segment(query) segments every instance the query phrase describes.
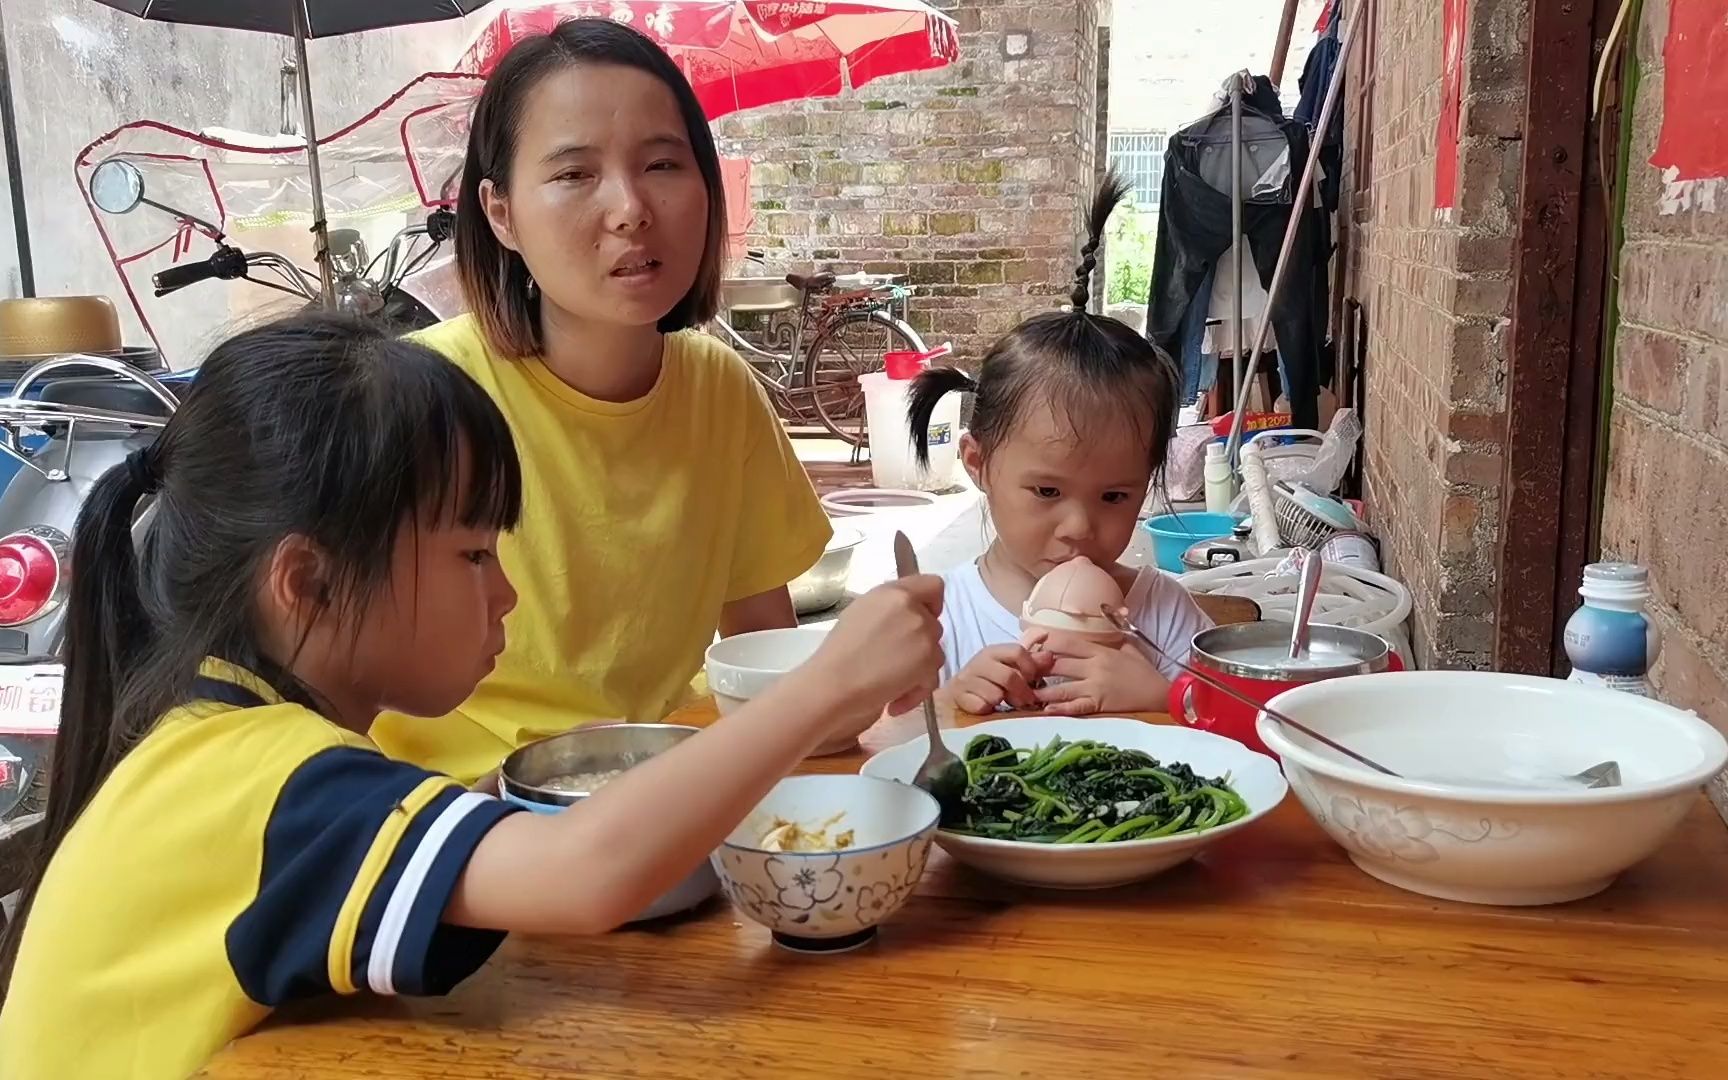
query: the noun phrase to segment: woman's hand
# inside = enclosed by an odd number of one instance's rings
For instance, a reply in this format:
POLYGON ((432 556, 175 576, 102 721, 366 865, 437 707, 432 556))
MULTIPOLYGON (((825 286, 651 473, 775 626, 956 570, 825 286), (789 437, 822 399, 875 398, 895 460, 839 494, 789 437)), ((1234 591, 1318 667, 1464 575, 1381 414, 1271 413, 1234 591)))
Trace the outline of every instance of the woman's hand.
POLYGON ((937 689, 943 660, 939 619, 944 592, 940 577, 913 576, 876 588, 848 606, 806 668, 813 684, 824 688, 837 720, 832 736, 858 733, 874 723, 886 704, 890 712, 901 712, 917 706, 937 689))
POLYGON ((1163 674, 1135 648, 1100 644, 1075 635, 1052 630, 1043 640, 1040 647, 1053 658, 1048 674, 1064 681, 1038 689, 1035 696, 1046 712, 1081 716, 1101 712, 1135 712, 1160 711, 1167 706, 1170 684, 1163 674))
POLYGON ((1033 653, 1019 642, 988 647, 981 651, 961 669, 942 691, 958 710, 974 715, 989 715, 1005 702, 1014 709, 1035 709, 1041 706, 1034 688, 1049 671, 1054 657, 1046 653, 1033 653))

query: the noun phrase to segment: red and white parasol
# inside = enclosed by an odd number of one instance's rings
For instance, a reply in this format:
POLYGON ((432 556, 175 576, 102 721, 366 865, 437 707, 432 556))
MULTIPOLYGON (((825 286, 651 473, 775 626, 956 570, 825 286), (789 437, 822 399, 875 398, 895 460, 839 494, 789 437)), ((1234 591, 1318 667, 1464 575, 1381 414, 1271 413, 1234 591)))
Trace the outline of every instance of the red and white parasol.
POLYGON ((551 31, 560 21, 583 17, 606 17, 635 28, 658 42, 674 58, 691 82, 709 119, 778 102, 839 95, 847 81, 854 88, 881 77, 944 67, 959 56, 957 23, 921 0, 543 0, 506 0, 490 5, 486 21, 458 63, 457 70, 485 75, 518 40, 551 31))

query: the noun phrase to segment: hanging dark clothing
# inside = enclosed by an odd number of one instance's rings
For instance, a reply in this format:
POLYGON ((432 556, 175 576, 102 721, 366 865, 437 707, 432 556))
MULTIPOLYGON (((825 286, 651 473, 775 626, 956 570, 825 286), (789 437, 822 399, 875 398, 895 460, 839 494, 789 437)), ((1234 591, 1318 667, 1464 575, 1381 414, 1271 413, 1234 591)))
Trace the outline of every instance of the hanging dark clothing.
MULTIPOLYGON (((1338 11, 1330 10, 1330 25, 1316 41, 1308 55, 1299 79, 1300 98, 1292 117, 1308 126, 1311 132, 1316 127, 1330 80, 1341 53, 1338 11)), ((1338 208, 1342 165, 1343 121, 1344 110, 1340 101, 1335 106, 1326 131, 1321 135, 1320 176, 1319 186, 1323 205, 1330 212, 1338 208)))
MULTIPOLYGON (((1179 131, 1168 143, 1148 311, 1147 336, 1170 355, 1180 355, 1183 319, 1207 276, 1232 244, 1230 110, 1227 104, 1213 114, 1179 131)), ((1307 126, 1285 116, 1269 80, 1256 78, 1254 91, 1243 98, 1243 225, 1262 287, 1268 291, 1291 211, 1293 193, 1310 146, 1307 126)), ((1320 209, 1304 205, 1283 286, 1271 307, 1271 317, 1295 426, 1318 429, 1318 391, 1333 375, 1324 342, 1328 286, 1329 230, 1320 209)))

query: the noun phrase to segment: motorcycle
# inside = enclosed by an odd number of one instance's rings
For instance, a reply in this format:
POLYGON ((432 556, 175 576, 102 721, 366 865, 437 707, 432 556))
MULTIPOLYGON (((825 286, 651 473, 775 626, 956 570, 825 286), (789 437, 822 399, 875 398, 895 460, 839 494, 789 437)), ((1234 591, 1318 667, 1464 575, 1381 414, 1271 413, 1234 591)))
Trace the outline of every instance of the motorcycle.
MULTIPOLYGON (((198 134, 143 120, 104 135, 80 153, 75 167, 87 206, 139 322, 157 347, 42 359, 3 385, 12 372, 0 363, 0 457, 16 464, 0 500, 0 820, 38 805, 43 768, 37 758, 48 743, 58 706, 59 662, 65 631, 70 539, 79 509, 95 481, 163 428, 197 371, 169 371, 161 358, 199 351, 230 322, 267 314, 260 303, 285 293, 298 307, 320 302, 320 275, 304 268, 311 255, 303 144, 226 132, 198 134), (204 282, 229 284, 227 305, 206 304, 165 317, 163 302, 183 289, 204 282)), ((418 78, 359 121, 321 141, 327 209, 333 222, 328 249, 338 308, 380 318, 406 332, 458 314, 462 306, 447 248, 455 225, 453 183, 460 172, 469 112, 484 81, 474 76, 428 75, 418 78)), ((134 524, 135 539, 148 529, 152 513, 147 505, 134 524)))

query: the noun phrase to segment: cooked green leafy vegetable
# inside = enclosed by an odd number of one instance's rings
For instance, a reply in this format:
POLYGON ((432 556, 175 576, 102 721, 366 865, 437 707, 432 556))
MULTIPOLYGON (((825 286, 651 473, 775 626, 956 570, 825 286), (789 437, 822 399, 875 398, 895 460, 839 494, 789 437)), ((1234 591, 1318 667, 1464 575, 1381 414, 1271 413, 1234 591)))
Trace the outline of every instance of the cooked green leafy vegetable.
POLYGON ((960 805, 945 809, 943 828, 953 832, 981 837, 1052 844, 1103 843, 1154 838, 1209 829, 1240 819, 1249 811, 1246 802, 1229 786, 1228 778, 1208 779, 1181 763, 1162 763, 1143 751, 1123 749, 1092 740, 1068 741, 1058 738, 1036 749, 1017 749, 999 736, 979 735, 969 742, 963 755, 969 782, 960 805))

